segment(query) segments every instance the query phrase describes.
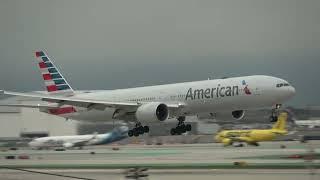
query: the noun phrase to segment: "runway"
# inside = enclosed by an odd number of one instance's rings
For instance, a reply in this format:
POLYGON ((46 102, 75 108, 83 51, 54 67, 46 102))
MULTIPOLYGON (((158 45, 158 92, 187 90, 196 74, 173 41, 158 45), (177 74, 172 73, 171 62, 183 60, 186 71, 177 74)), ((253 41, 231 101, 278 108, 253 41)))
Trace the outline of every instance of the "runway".
MULTIPOLYGON (((292 163, 297 162, 301 163, 304 159, 284 158, 293 155, 306 153, 311 146, 307 144, 301 144, 298 142, 267 142, 262 144, 258 147, 249 146, 236 148, 234 147, 223 147, 219 144, 214 143, 210 144, 171 145, 152 146, 144 145, 109 146, 86 147, 86 149, 80 150, 68 150, 64 151, 44 150, 20 150, 16 151, 0 152, 0 156, 1 160, 0 165, 35 165, 39 166, 44 165, 76 165, 78 166, 87 164, 96 165, 147 164, 163 164, 167 165, 180 163, 185 164, 198 164, 202 163, 213 164, 230 164, 236 161, 245 161, 249 163, 292 163), (9 155, 28 155, 31 159, 21 160, 4 159, 9 155), (113 146, 119 148, 119 150, 113 150, 113 146), (280 148, 281 145, 285 145, 287 148, 280 148), (275 156, 283 156, 280 158, 275 158, 275 156)), ((320 142, 316 141, 311 145, 315 147, 314 151, 319 152, 320 142)), ((313 162, 319 162, 318 159, 313 162)))
MULTIPOLYGON (((192 180, 196 179, 207 180, 217 179, 226 180, 242 179, 251 180, 268 180, 272 179, 291 180, 296 180, 307 179, 316 180, 320 178, 319 172, 313 173, 309 170, 255 170, 257 169, 249 170, 234 170, 230 169, 224 170, 191 170, 187 171, 183 170, 148 170, 148 179, 157 180, 192 180)), ((80 177, 84 179, 99 180, 118 180, 125 179, 124 175, 123 170, 76 170, 71 169, 67 170, 50 170, 49 172, 58 174, 80 177)), ((65 180, 70 178, 44 175, 24 172, 20 172, 8 170, 0 170, 1 180, 40 180, 44 179, 49 180, 65 180)), ((44 172, 48 172, 48 170, 38 170, 44 172)))
MULTIPOLYGON (((0 166, 5 167, 31 169, 38 171, 51 172, 60 174, 75 175, 95 179, 118 179, 124 176, 123 171, 128 168, 137 167, 145 167, 149 168, 148 173, 150 175, 149 179, 189 179, 199 177, 202 179, 208 179, 213 177, 224 179, 233 179, 239 177, 243 177, 247 179, 254 179, 258 178, 263 179, 281 176, 282 179, 300 179, 310 175, 311 170, 305 168, 312 168, 313 177, 319 178, 320 157, 319 159, 320 147, 320 141, 314 141, 305 145, 295 141, 286 142, 269 142, 263 143, 258 147, 249 146, 243 147, 222 147, 221 144, 216 144, 162 145, 120 145, 87 147, 82 150, 70 150, 64 151, 23 149, 15 151, 0 152, 0 166), (17 157, 27 155, 30 159, 5 159, 9 155, 17 157), (309 153, 312 149, 312 156, 304 156, 309 153)), ((17 171, 15 170, 2 169, 0 172, 1 177, 5 177, 9 180, 22 178, 25 179, 34 179, 46 177, 47 180, 54 179, 63 179, 63 178, 17 171)))

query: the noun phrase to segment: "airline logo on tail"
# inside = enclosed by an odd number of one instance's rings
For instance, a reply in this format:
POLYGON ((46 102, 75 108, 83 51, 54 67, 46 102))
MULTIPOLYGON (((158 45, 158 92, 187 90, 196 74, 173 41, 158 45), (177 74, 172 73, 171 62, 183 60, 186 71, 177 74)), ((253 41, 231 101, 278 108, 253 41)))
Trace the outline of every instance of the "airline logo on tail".
POLYGON ((45 83, 46 88, 49 93, 68 92, 73 92, 72 88, 70 86, 62 75, 44 51, 37 51, 36 50, 35 55, 39 62, 38 64, 41 72, 42 74, 43 79, 45 83))

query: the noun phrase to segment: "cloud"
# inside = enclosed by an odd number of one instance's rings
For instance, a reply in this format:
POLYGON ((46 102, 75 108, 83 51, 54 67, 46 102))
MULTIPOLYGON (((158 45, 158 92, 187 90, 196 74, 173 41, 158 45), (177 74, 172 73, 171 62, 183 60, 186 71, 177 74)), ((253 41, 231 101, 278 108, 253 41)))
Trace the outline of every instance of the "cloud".
POLYGON ((297 0, 269 1, 260 0, 226 1, 213 0, 203 1, 173 0, 155 1, 97 1, 71 0, 67 1, 33 0, 26 1, 20 0, 0 1, 0 21, 1 25, 0 38, 0 80, 2 88, 13 90, 40 90, 42 85, 32 52, 40 48, 45 48, 75 88, 86 89, 111 89, 183 81, 205 79, 209 76, 217 77, 256 74, 265 74, 279 76, 287 79, 297 87, 298 93, 292 104, 315 104, 320 101, 317 95, 319 70, 320 26, 318 22, 320 1, 301 1, 297 0))

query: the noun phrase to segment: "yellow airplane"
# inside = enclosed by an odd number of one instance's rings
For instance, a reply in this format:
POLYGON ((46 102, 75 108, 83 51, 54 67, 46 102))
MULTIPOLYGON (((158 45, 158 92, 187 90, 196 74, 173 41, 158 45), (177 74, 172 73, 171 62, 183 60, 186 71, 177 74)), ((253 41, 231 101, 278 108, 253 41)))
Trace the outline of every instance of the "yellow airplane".
POLYGON ((241 130, 225 130, 218 133, 215 137, 216 142, 223 143, 225 147, 231 145, 235 142, 245 142, 249 145, 252 145, 259 146, 258 142, 265 141, 270 141, 274 140, 277 136, 281 135, 285 135, 289 132, 286 129, 286 121, 288 117, 288 115, 286 112, 282 112, 278 117, 278 119, 271 129, 263 129, 241 130))

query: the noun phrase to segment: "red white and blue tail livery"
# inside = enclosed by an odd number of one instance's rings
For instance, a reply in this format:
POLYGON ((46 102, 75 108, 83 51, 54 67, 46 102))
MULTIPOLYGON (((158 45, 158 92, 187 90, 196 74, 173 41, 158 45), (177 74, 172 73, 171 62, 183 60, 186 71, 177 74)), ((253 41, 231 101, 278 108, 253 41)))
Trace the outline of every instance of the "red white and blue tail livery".
POLYGON ((58 93, 73 94, 73 90, 69 84, 63 76, 59 71, 58 69, 53 63, 48 56, 44 51, 36 51, 35 54, 36 58, 38 61, 38 65, 42 74, 46 89, 49 94, 58 93))

